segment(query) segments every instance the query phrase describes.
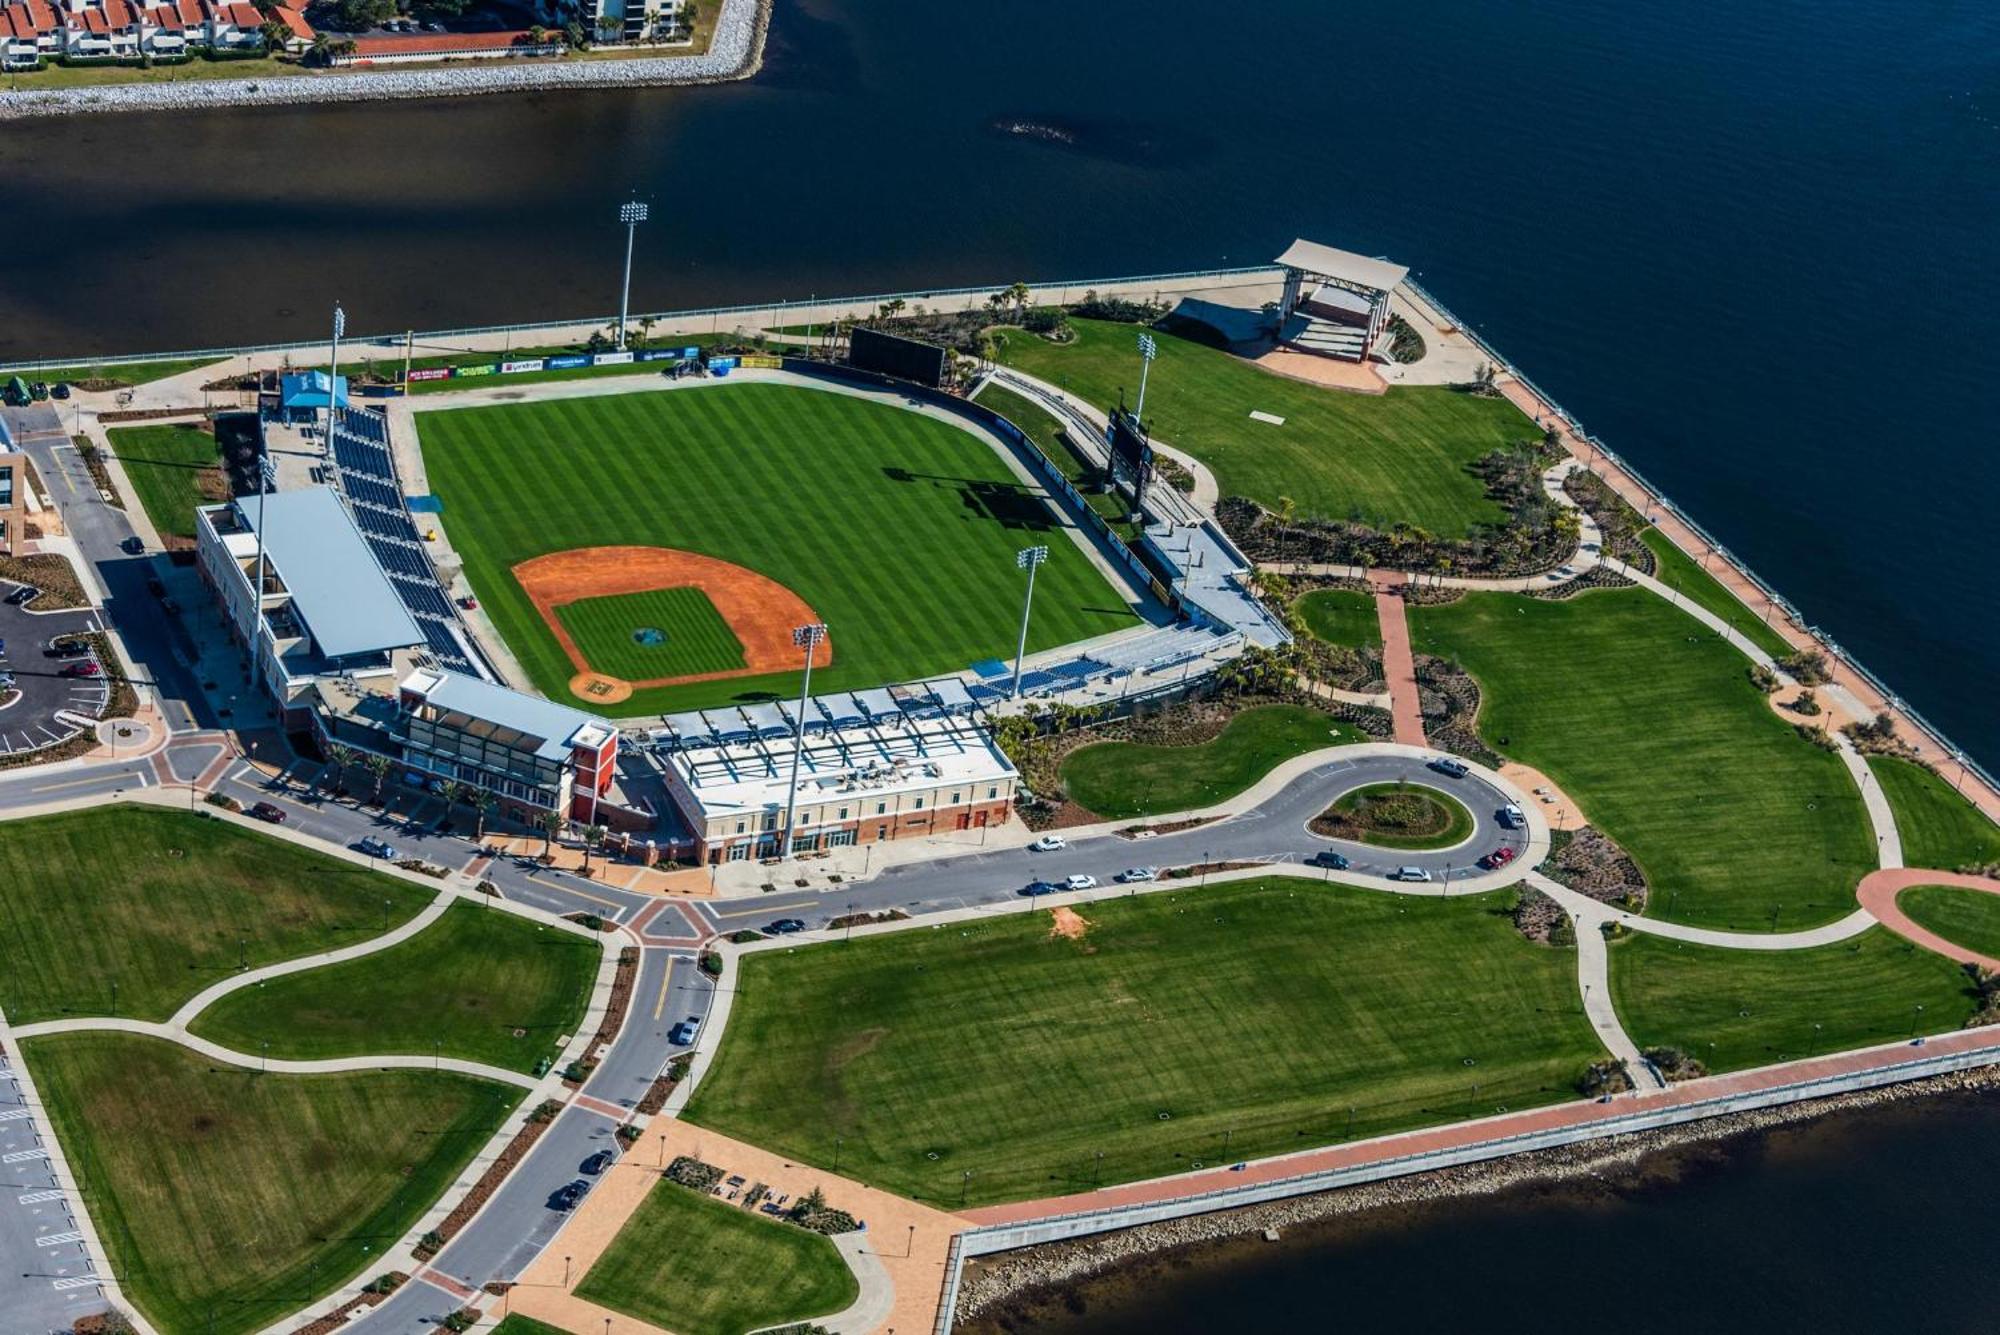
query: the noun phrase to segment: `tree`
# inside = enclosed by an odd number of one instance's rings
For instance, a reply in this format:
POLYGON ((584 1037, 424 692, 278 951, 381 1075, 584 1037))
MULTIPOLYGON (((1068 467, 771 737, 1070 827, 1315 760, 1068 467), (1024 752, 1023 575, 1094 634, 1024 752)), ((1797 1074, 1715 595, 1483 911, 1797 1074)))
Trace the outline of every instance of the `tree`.
POLYGON ((445 808, 445 816, 448 820, 453 809, 466 790, 466 785, 455 779, 445 778, 436 781, 433 790, 443 801, 445 808))
POLYGON ((393 763, 388 757, 371 752, 362 756, 362 765, 374 776, 374 799, 377 804, 381 804, 384 785, 393 763))
POLYGON ((553 840, 561 835, 567 823, 561 811, 550 810, 541 813, 537 818, 535 823, 544 836, 544 858, 552 855, 553 840))
POLYGON ((622 35, 623 21, 619 16, 606 14, 598 17, 595 27, 596 40, 606 42, 615 42, 622 35))
POLYGON ((345 776, 348 770, 353 767, 358 758, 358 754, 354 748, 342 743, 335 742, 330 744, 327 749, 329 763, 333 770, 334 778, 334 790, 336 794, 343 790, 345 776))
POLYGON ((590 858, 593 851, 601 848, 610 831, 605 825, 593 823, 583 826, 579 833, 584 849, 584 857, 583 870, 587 873, 590 869, 590 858))
POLYGON ((1296 502, 1292 497, 1280 495, 1278 499, 1278 517, 1281 525, 1278 558, 1282 564, 1296 510, 1296 502))
POLYGON ((588 34, 578 19, 572 17, 565 24, 562 30, 565 42, 573 49, 582 49, 588 46, 588 34))
POLYGON ((487 789, 474 789, 468 800, 476 811, 475 841, 483 841, 487 821, 499 802, 497 794, 487 789))
POLYGON ((1031 289, 1025 282, 1015 281, 1006 291, 1005 295, 1009 303, 1015 308, 1017 321, 1025 322, 1026 311, 1031 294, 1031 289))

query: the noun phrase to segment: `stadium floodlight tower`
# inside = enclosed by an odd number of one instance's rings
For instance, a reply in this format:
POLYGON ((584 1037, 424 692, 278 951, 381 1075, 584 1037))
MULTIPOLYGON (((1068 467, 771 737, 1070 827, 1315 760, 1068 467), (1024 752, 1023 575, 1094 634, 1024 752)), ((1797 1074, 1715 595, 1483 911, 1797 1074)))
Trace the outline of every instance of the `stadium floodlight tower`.
POLYGON ((628 234, 617 341, 617 349, 622 352, 626 347, 626 333, 629 308, 629 295, 636 230, 636 226, 649 220, 649 205, 640 201, 631 201, 619 206, 619 221, 627 226, 628 234))
POLYGON ((1029 626, 1036 569, 1048 559, 1049 549, 1046 545, 1036 545, 1016 552, 1017 567, 1027 571, 1027 582, 1010 698, 1018 698, 1020 694, 1025 650, 1029 626))
POLYGON ((804 668, 799 713, 795 723, 795 743, 785 808, 785 828, 780 857, 788 859, 791 855, 796 824, 795 802, 803 749, 812 665, 816 649, 827 637, 828 632, 825 623, 811 623, 794 628, 792 635, 793 642, 804 650, 804 668))
POLYGON ((325 432, 322 442, 322 454, 330 453, 334 414, 337 395, 337 374, 339 345, 345 331, 345 317, 344 310, 337 301, 333 312, 325 432))
POLYGON ((1151 334, 1142 332, 1138 337, 1138 349, 1142 358, 1142 371, 1134 417, 1142 421, 1149 368, 1157 355, 1157 344, 1151 334))

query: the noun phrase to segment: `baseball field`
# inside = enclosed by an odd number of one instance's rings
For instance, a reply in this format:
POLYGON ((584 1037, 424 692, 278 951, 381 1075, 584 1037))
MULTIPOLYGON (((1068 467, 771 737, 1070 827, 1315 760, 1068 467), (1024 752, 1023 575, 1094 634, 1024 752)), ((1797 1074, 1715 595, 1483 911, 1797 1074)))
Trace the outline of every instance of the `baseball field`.
POLYGON ((740 383, 421 413, 416 421, 430 484, 470 583, 508 647, 544 694, 613 716, 637 716, 792 693, 802 657, 790 634, 803 621, 826 622, 830 638, 815 658, 814 690, 854 689, 960 670, 979 659, 1012 654, 1025 584, 1014 554, 1041 543, 1051 552, 1037 576, 1029 650, 1048 649, 1139 624, 1135 610, 1074 542, 1045 498, 1018 478, 988 441, 948 422, 877 400, 797 385, 740 383))

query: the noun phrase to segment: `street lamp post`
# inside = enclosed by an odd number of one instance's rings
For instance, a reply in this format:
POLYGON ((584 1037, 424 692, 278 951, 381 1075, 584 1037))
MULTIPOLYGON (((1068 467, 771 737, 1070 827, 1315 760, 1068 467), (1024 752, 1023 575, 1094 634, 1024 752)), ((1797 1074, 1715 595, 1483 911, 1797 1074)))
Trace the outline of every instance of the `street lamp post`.
POLYGON ((1149 369, 1157 354, 1157 343, 1150 334, 1141 332, 1138 337, 1138 349, 1142 358, 1142 374, 1134 413, 1134 417, 1143 422, 1143 413, 1149 369))
POLYGON ((795 743, 785 808, 785 827, 780 856, 787 859, 791 856, 796 823, 795 805, 797 784, 802 757, 807 704, 810 696, 810 681, 814 655, 818 645, 827 639, 827 628, 824 623, 813 623, 793 628, 792 641, 804 650, 804 668, 799 713, 795 723, 795 743))
POLYGON ((636 230, 636 226, 647 221, 649 217, 649 206, 644 202, 632 201, 619 206, 619 221, 625 225, 628 232, 617 339, 617 349, 623 351, 626 347, 626 334, 629 309, 629 295, 636 230))
POLYGON ((1039 544, 1016 552, 1017 568, 1026 570, 1028 575, 1011 692, 1011 698, 1018 698, 1020 694, 1025 648, 1028 634, 1036 569, 1048 559, 1049 547, 1039 544))

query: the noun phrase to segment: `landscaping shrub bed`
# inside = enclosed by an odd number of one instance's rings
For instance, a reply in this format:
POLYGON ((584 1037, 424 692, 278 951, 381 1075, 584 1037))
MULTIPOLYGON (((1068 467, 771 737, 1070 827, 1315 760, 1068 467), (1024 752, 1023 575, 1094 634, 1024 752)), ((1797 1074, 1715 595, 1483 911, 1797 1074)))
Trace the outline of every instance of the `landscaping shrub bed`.
POLYGON ((1622 561, 1645 574, 1655 574, 1657 562, 1654 554, 1638 536, 1647 528, 1644 519, 1596 473, 1576 469, 1563 480, 1564 493, 1598 524, 1603 536, 1602 549, 1604 555, 1622 561))
POLYGON ((1481 695, 1476 681, 1457 663, 1441 657, 1421 653, 1414 656, 1420 703, 1426 735, 1433 745, 1491 768, 1498 768, 1502 759, 1481 741, 1476 727, 1481 695))
POLYGON ((1547 875, 1565 886, 1601 903, 1612 904, 1636 913, 1645 910, 1649 892, 1644 874, 1635 861, 1610 837, 1594 827, 1586 826, 1566 832, 1559 848, 1552 847, 1550 858, 1543 864, 1547 875))

